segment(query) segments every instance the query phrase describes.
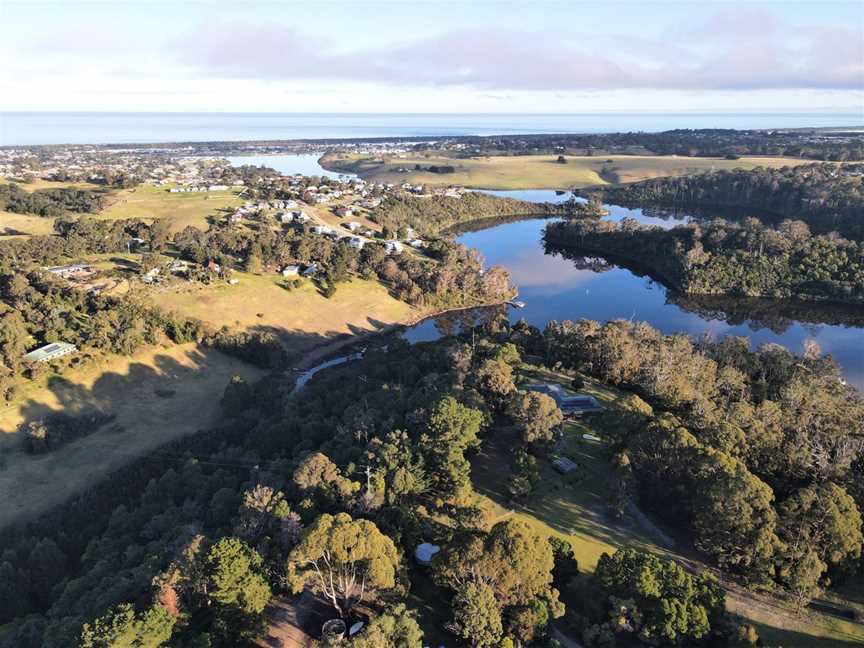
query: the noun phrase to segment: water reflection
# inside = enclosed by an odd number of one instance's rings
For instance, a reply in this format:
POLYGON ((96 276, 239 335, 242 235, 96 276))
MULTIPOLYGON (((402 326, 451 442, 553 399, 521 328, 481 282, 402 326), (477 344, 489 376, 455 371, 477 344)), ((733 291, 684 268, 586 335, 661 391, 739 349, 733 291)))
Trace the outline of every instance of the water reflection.
MULTIPOLYGON (((836 358, 849 382, 864 388, 864 312, 859 308, 810 303, 722 297, 697 297, 676 294, 637 270, 593 256, 584 256, 565 249, 544 249, 542 234, 546 219, 531 219, 462 234, 458 242, 481 251, 487 266, 502 265, 509 270, 526 306, 523 310, 509 309, 509 319, 515 321, 524 317, 529 323, 542 329, 549 320, 588 318, 600 321, 620 318, 646 321, 665 333, 683 331, 696 336, 706 334, 715 337, 734 335, 748 337, 754 346, 769 342, 778 343, 796 352, 803 352, 805 341, 816 340, 823 352, 836 358)), ((429 320, 406 332, 409 341, 432 340, 460 325, 451 319, 441 324, 429 320)))

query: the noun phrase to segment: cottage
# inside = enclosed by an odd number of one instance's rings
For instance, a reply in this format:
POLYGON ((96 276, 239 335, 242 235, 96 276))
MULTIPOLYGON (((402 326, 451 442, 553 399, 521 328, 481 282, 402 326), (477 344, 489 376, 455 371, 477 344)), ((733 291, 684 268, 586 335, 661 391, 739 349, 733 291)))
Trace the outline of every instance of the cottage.
POLYGON ((299 265, 286 265, 281 271, 281 276, 286 277, 297 276, 300 271, 299 265))
POLYGON ((350 247, 360 250, 362 250, 365 244, 364 238, 356 237, 349 237, 347 242, 350 247))
POLYGON ((354 221, 350 221, 342 224, 343 226, 352 232, 355 232, 363 226, 358 222, 354 221))
POLYGON ((385 242, 385 248, 388 254, 400 254, 404 251, 401 242, 394 240, 390 240, 385 242))
POLYGON ((551 384, 534 384, 525 386, 527 390, 546 394, 553 398, 560 409, 564 414, 578 416, 589 413, 601 412, 605 408, 597 402, 595 398, 589 395, 579 394, 570 395, 565 393, 559 385, 551 384))
POLYGON ((77 349, 75 345, 65 342, 54 342, 27 353, 22 358, 25 363, 45 363, 75 352, 77 349))
POLYGON ((343 206, 335 208, 335 213, 338 217, 343 218, 352 216, 353 212, 351 208, 343 206))
POLYGON ((419 249, 426 247, 427 243, 420 239, 413 239, 408 241, 408 243, 412 248, 419 249))

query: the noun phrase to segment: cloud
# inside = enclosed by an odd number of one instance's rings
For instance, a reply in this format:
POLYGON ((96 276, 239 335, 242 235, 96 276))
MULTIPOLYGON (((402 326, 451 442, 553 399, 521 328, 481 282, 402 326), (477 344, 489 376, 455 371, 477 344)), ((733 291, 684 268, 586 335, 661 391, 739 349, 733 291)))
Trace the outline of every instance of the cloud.
POLYGON ((406 86, 463 86, 486 92, 525 90, 565 91, 635 89, 742 90, 812 88, 829 89, 861 89, 864 85, 864 41, 855 29, 814 27, 804 30, 786 30, 770 13, 758 12, 721 12, 713 20, 689 27, 688 36, 675 39, 675 57, 651 55, 662 49, 662 42, 610 40, 605 48, 594 38, 589 42, 551 42, 540 33, 459 31, 383 46, 350 49, 346 44, 281 25, 209 23, 192 30, 168 48, 178 62, 191 68, 195 73, 211 77, 258 79, 278 81, 302 79, 379 83, 406 86))

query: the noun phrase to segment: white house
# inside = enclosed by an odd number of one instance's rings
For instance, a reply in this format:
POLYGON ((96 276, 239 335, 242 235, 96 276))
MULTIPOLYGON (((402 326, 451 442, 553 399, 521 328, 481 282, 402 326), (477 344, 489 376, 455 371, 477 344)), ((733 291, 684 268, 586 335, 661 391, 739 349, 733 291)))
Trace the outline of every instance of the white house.
POLYGON ((342 224, 351 232, 355 232, 362 227, 360 223, 355 221, 350 221, 342 224))
POLYGON ((348 237, 348 245, 353 248, 360 250, 362 250, 365 244, 364 238, 356 237, 348 237))
POLYGON ((77 349, 75 345, 65 342, 55 342, 36 349, 26 354, 22 358, 25 363, 34 362, 45 363, 75 352, 77 349))
POLYGON ((403 251, 403 247, 401 242, 395 240, 391 240, 385 242, 385 248, 388 254, 401 254, 403 251))
POLYGON ((282 269, 281 273, 283 277, 297 276, 300 271, 299 265, 287 265, 282 269))

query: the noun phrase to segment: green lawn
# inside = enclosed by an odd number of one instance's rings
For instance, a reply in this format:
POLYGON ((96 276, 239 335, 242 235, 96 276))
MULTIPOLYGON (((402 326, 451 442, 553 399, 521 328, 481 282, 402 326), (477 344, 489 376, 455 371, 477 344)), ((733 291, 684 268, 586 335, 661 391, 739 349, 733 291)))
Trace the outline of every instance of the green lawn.
POLYGON ((171 232, 178 232, 190 225, 206 231, 212 218, 219 219, 224 217, 226 211, 243 204, 243 199, 237 195, 242 189, 235 189, 223 191, 186 193, 170 193, 165 186, 141 185, 134 188, 120 191, 114 196, 110 205, 96 216, 113 219, 128 218, 141 218, 147 220, 168 218, 171 222, 171 232))
POLYGON ((376 159, 348 154, 324 159, 324 167, 355 172, 365 179, 381 182, 433 185, 461 185, 473 188, 496 189, 561 189, 637 181, 654 177, 679 175, 713 169, 753 168, 759 166, 777 167, 798 165, 807 162, 796 158, 766 157, 743 157, 739 160, 670 156, 626 155, 567 156, 567 164, 557 163, 557 156, 541 155, 515 156, 492 156, 463 159, 442 156, 436 153, 428 156, 419 153, 393 156, 376 159), (425 168, 431 165, 450 165, 455 167, 455 173, 441 174, 415 170, 415 164, 425 168))

